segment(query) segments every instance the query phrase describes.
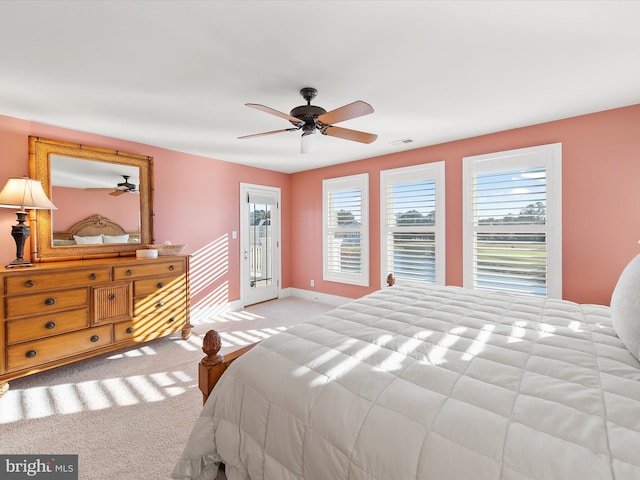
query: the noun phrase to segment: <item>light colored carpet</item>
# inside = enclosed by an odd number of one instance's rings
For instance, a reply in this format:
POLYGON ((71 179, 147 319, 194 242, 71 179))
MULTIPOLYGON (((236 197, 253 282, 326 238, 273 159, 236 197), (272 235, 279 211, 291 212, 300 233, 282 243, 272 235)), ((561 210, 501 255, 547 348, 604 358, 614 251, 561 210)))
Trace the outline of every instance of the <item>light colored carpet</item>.
POLYGON ((10 390, 0 401, 0 454, 79 454, 79 478, 83 480, 144 480, 167 479, 180 456, 192 427, 201 409, 201 395, 197 387, 197 363, 203 355, 201 348, 202 337, 209 328, 217 328, 223 340, 223 353, 274 334, 298 322, 307 320, 333 308, 328 305, 290 297, 249 307, 243 311, 220 314, 210 318, 200 314, 190 339, 184 341, 177 334, 141 346, 98 357, 10 382, 10 390))

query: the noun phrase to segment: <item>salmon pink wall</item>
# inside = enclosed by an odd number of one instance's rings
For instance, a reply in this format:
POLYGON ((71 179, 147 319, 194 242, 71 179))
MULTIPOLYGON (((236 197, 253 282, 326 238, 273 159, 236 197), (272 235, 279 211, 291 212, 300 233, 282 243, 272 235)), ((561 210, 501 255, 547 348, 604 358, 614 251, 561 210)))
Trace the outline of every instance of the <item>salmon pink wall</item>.
POLYGON ((563 168, 563 297, 576 302, 608 304, 618 276, 628 261, 640 252, 640 133, 640 105, 627 107, 403 152, 346 164, 293 174, 291 178, 291 222, 294 227, 291 235, 292 287, 309 290, 311 278, 315 281, 315 291, 355 298, 380 287, 379 193, 379 175, 381 170, 444 160, 446 164, 446 284, 462 286, 462 157, 559 142, 562 143, 563 168), (322 179, 365 173, 369 173, 370 203, 370 288, 322 281, 322 179))
MULTIPOLYGON (((187 247, 184 253, 191 254, 191 305, 205 309, 240 299, 240 262, 239 239, 232 239, 232 231, 239 232, 239 208, 240 182, 266 185, 281 188, 282 244, 282 287, 290 286, 289 235, 289 175, 196 156, 142 144, 45 125, 0 115, 0 182, 3 186, 8 177, 28 175, 28 139, 29 135, 112 149, 154 157, 154 199, 153 203, 155 240, 159 242, 186 243, 187 247)), ((15 224, 15 213, 10 209, 0 208, 0 265, 7 264, 15 258, 15 243, 10 235, 11 225, 15 224)), ((25 256, 31 250, 26 245, 25 256)))
MULTIPOLYGON (((636 131, 640 121, 640 105, 627 107, 398 153, 347 164, 288 175, 172 151, 151 146, 0 116, 0 183, 10 177, 28 174, 28 136, 33 135, 154 156, 154 226, 156 240, 188 244, 186 252, 192 255, 192 305, 205 307, 239 299, 239 242, 231 238, 231 231, 239 231, 239 183, 244 182, 282 188, 282 286, 355 298, 378 288, 380 284, 379 235, 379 174, 380 170, 443 160, 446 164, 446 283, 453 285, 462 285, 462 157, 559 142, 563 149, 563 297, 573 301, 608 304, 615 281, 626 263, 640 251, 640 138, 636 131), (371 279, 369 288, 322 281, 322 179, 369 172, 370 198, 371 279), (310 279, 315 280, 315 288, 310 287, 310 279)), ((16 215, 9 209, 0 209, 0 261, 6 264, 15 257, 15 246, 9 232, 16 215)))
POLYGON ((76 188, 52 187, 52 201, 58 209, 53 212, 53 219, 54 231, 68 231, 72 226, 94 214, 99 214, 111 220, 120 226, 127 232, 139 232, 140 197, 135 194, 125 194, 113 196, 106 191, 88 191, 76 188))

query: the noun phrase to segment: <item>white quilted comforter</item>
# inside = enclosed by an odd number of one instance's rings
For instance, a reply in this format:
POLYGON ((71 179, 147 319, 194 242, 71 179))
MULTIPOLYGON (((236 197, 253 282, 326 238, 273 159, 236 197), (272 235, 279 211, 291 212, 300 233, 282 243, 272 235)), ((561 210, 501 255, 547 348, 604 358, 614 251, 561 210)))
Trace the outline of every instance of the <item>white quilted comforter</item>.
POLYGON ((215 478, 213 462, 224 461, 228 479, 319 480, 500 479, 640 479, 640 363, 626 350, 612 328, 608 307, 466 290, 456 287, 411 286, 386 288, 263 341, 229 368, 201 413, 173 478, 215 478))

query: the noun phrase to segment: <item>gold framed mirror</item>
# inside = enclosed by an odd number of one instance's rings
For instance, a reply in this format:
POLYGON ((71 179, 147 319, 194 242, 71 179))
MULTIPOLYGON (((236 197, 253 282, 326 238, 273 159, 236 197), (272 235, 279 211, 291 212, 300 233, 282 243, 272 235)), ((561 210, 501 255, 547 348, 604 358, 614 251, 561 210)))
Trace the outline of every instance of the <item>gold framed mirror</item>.
POLYGON ((31 225, 31 258, 36 262, 130 255, 143 246, 153 243, 152 209, 153 179, 153 157, 36 137, 29 137, 29 168, 31 177, 41 181, 43 188, 58 210, 34 210, 30 211, 31 225))

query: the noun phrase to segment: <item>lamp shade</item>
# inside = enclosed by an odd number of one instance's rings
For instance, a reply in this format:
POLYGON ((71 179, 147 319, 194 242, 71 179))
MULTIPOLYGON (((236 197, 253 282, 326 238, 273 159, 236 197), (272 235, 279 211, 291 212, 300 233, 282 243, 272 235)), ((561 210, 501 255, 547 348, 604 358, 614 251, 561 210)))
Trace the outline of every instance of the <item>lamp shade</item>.
POLYGON ((0 192, 0 207, 11 208, 19 207, 22 212, 26 209, 57 209, 44 192, 41 182, 27 177, 9 178, 3 189, 0 192))

